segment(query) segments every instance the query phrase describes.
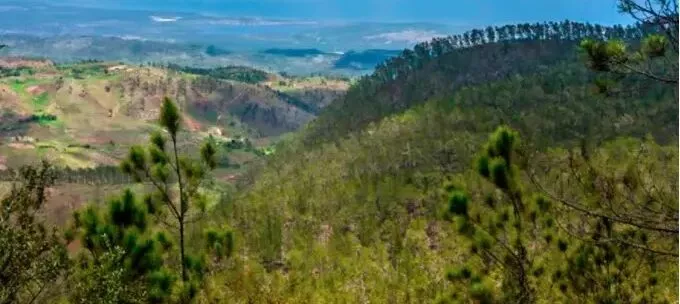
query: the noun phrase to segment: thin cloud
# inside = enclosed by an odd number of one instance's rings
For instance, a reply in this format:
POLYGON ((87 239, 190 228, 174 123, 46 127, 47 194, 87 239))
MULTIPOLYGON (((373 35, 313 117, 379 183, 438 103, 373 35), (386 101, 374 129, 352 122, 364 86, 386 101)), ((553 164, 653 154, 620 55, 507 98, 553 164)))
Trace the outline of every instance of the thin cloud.
POLYGON ((164 17, 154 16, 150 16, 150 19, 154 21, 155 22, 159 22, 163 23, 170 22, 175 22, 183 18, 181 17, 164 17))
POLYGON ((222 18, 220 19, 213 19, 202 21, 202 22, 213 25, 220 25, 243 26, 271 26, 294 25, 316 25, 319 23, 315 21, 291 20, 265 19, 261 18, 222 18))
POLYGON ((443 37, 447 35, 441 34, 434 31, 428 31, 407 29, 409 30, 405 30, 396 32, 391 32, 374 35, 366 36, 363 38, 366 40, 384 40, 385 44, 390 44, 395 42, 418 43, 431 40, 437 37, 443 37))

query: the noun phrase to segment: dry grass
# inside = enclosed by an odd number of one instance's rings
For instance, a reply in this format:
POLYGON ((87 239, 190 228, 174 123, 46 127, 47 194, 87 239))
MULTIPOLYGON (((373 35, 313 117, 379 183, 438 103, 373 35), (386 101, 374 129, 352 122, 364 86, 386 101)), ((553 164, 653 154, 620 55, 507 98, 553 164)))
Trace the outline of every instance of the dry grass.
POLYGON ((54 63, 49 60, 43 60, 27 59, 20 57, 0 57, 0 67, 5 68, 14 68, 27 67, 39 69, 47 69, 54 68, 54 63))

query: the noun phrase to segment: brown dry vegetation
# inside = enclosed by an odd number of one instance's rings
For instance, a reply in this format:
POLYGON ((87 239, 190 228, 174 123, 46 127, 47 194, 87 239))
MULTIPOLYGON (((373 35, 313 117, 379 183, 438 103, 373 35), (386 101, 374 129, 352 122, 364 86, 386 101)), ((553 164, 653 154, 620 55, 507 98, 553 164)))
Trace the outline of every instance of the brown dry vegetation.
POLYGON ((19 57, 0 57, 0 67, 5 68, 18 68, 22 67, 39 68, 53 68, 55 64, 51 61, 46 59, 30 59, 19 57))
MULTIPOLYGON (((294 130, 314 117, 287 100, 287 95, 282 95, 283 88, 273 88, 266 84, 251 84, 207 78, 154 67, 140 67, 110 63, 88 63, 58 67, 48 61, 36 61, 14 58, 0 58, 0 67, 27 67, 34 69, 32 73, 0 79, 0 170, 32 164, 44 158, 59 167, 90 168, 98 166, 116 166, 132 145, 146 141, 149 131, 154 128, 161 100, 167 96, 178 101, 184 111, 183 118, 186 132, 182 137, 181 149, 194 145, 210 134, 222 138, 249 137, 255 148, 271 145, 276 139, 271 136, 294 130), (56 121, 36 122, 34 115, 54 115, 56 121)), ((72 211, 87 203, 101 201, 123 189, 119 185, 59 184, 51 188, 44 214, 51 224, 61 225, 67 222, 72 211)), ((338 81, 328 82, 329 89, 327 93, 317 78, 306 81, 298 79, 294 81, 294 91, 287 92, 309 104, 324 104, 343 93, 347 86, 338 81)), ((232 151, 229 155, 229 162, 238 166, 234 168, 221 169, 216 172, 216 179, 229 183, 237 182, 244 166, 258 159, 252 151, 232 151)), ((9 187, 8 183, 0 181, 0 194, 9 187)), ((284 78, 272 76, 277 82, 284 78)))
MULTIPOLYGON (((48 158, 62 165, 85 167, 114 164, 126 153, 129 146, 141 142, 154 126, 161 100, 167 96, 176 100, 184 110, 184 121, 188 131, 198 137, 208 136, 203 131, 219 128, 226 137, 243 136, 252 138, 255 145, 270 143, 269 137, 292 131, 314 118, 314 114, 300 108, 292 99, 297 98, 308 104, 324 105, 340 94, 347 86, 339 81, 328 81, 329 93, 325 92, 319 79, 314 78, 307 81, 295 79, 295 92, 286 95, 267 85, 256 85, 203 77, 160 68, 123 65, 116 63, 88 63, 57 67, 48 61, 33 61, 15 58, 0 58, 0 65, 36 68, 32 74, 0 79, 0 114, 9 113, 2 122, 7 128, 0 128, 0 154, 5 155, 5 162, 11 167, 31 163, 40 158, 48 158), (52 114, 57 120, 37 123, 32 115, 52 114), (14 141, 14 136, 27 136, 43 144, 38 145, 14 141), (86 146, 77 151, 71 147, 86 146), (27 153, 26 146, 34 150, 27 153)), ((283 78, 271 76, 278 80, 283 78)))

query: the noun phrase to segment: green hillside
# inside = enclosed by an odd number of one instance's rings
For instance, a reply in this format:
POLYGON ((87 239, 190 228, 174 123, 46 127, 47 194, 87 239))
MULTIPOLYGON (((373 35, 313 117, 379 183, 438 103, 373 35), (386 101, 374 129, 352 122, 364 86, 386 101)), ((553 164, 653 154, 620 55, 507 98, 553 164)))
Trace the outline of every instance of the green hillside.
POLYGON ((10 283, 0 286, 0 303, 28 302, 83 303, 519 303, 653 304, 678 302, 678 127, 678 14, 675 2, 661 0, 656 7, 630 0, 620 0, 620 9, 639 21, 638 25, 608 27, 567 21, 490 27, 419 44, 378 66, 373 74, 350 84, 346 79, 285 77, 239 67, 216 69, 129 67, 102 68, 97 63, 8 72, 0 81, 5 110, 0 131, 13 141, 0 147, 0 164, 26 159, 56 153, 62 163, 95 162, 96 157, 109 156, 110 165, 54 170, 48 164, 1 172, 0 179, 18 183, 0 183, 0 256, 5 262, 0 277, 10 283), (115 143, 81 140, 116 135, 115 143), (87 204, 71 203, 79 195, 94 202, 87 204), (56 223, 54 235, 46 227, 56 223))
MULTIPOLYGON (((677 219, 672 215, 678 204, 673 189, 677 188, 676 170, 658 170, 659 166, 676 167, 678 135, 678 97, 676 87, 635 75, 619 81, 627 91, 611 96, 598 92, 595 73, 587 69, 578 48, 579 39, 592 36, 593 29, 610 38, 625 38, 635 46, 642 35, 653 31, 644 27, 610 28, 562 22, 548 27, 503 27, 500 33, 521 30, 525 38, 484 44, 478 30, 448 39, 466 47, 442 51, 442 40, 427 43, 379 67, 375 73, 352 86, 347 95, 331 104, 309 127, 281 146, 242 196, 233 203, 227 203, 217 221, 227 220, 242 240, 249 272, 235 272, 213 278, 227 288, 208 292, 255 302, 273 301, 327 303, 428 303, 444 299, 475 299, 476 288, 490 289, 495 297, 512 296, 488 281, 465 294, 465 286, 442 275, 476 257, 474 245, 486 239, 466 239, 446 217, 446 184, 473 192, 478 221, 492 220, 493 211, 476 206, 488 199, 493 186, 476 173, 474 164, 490 134, 500 125, 508 125, 520 133, 518 176, 524 193, 560 194, 569 199, 601 196, 611 191, 629 192, 579 184, 574 174, 590 174, 615 183, 626 183, 627 170, 638 170, 658 185, 660 223, 669 231, 640 231, 653 240, 647 250, 677 252, 677 219), (565 37, 564 29, 572 29, 571 36, 565 37)), ((554 277, 563 271, 559 263, 549 262, 540 269, 549 273, 535 283, 537 303, 568 302, 598 303, 598 299, 636 299, 656 304, 678 299, 676 267, 640 266, 636 274, 635 265, 616 266, 629 280, 607 283, 618 290, 609 295, 596 287, 588 287, 554 277), (654 285, 644 284, 653 277, 654 285)), ((577 210, 567 208, 552 216, 564 226, 596 224, 577 210)), ((639 201, 625 202, 609 197, 609 202, 619 202, 618 211, 596 206, 593 210, 626 214, 641 207, 639 201)), ((561 255, 562 249, 530 240, 530 246, 549 246, 532 253, 561 255)), ((513 281, 511 272, 479 268, 498 284, 506 274, 513 281)), ((619 254, 646 261, 645 250, 619 254)), ((678 258, 661 256, 655 263, 674 265, 678 258)), ((590 245, 572 241, 571 245, 584 251, 590 245)), ((555 237, 568 237, 569 229, 563 227, 555 237)), ((614 274, 592 272, 582 276, 597 275, 612 278, 614 274)), ((646 185, 626 191, 639 194, 646 185)), ((480 253, 482 263, 493 258, 480 253)), ((639 214, 658 216, 641 210, 639 214)), ((499 300, 478 303, 504 303, 499 300)), ((593 278, 592 284, 603 284, 593 278)))
MULTIPOLYGON (((300 141, 295 141, 280 149, 241 200, 228 208, 224 216, 242 233, 241 238, 249 250, 249 261, 256 260, 263 269, 253 280, 272 284, 244 291, 229 288, 229 295, 262 301, 281 298, 283 302, 330 302, 393 301, 399 303, 419 303, 432 301, 450 288, 442 273, 470 258, 463 239, 458 238, 441 215, 445 205, 441 186, 454 179, 460 187, 481 188, 484 183, 476 178, 471 164, 488 136, 498 125, 507 124, 520 131, 524 145, 522 152, 561 165, 566 152, 578 153, 580 146, 603 158, 593 162, 603 168, 624 166, 620 159, 610 159, 605 155, 616 154, 632 162, 637 149, 660 149, 665 156, 655 154, 648 161, 661 166, 676 162, 665 157, 677 157, 678 107, 673 89, 654 84, 642 93, 611 99, 593 93, 588 72, 577 63, 555 66, 533 76, 522 77, 462 88, 448 97, 433 100, 382 120, 344 138, 309 149, 300 141), (364 290, 358 288, 362 284, 372 288, 364 290), (660 147, 656 142, 668 144, 660 147)), ((658 287, 670 299, 677 298, 677 271, 670 270, 660 275, 666 281, 658 287)), ((547 180, 562 167, 539 168, 537 180, 547 180)), ((670 194, 678 182, 671 171, 667 180, 658 180, 670 194)), ((568 300, 543 288, 539 298, 560 302, 568 300)), ((536 185, 528 184, 526 191, 538 191, 536 185)), ((549 185, 551 191, 557 191, 557 185, 549 185)))
POLYGON ((580 60, 577 50, 578 42, 587 37, 636 41, 645 34, 654 31, 654 27, 646 26, 610 27, 566 21, 558 23, 522 24, 471 30, 466 33, 419 44, 412 50, 406 50, 399 56, 390 59, 378 66, 373 74, 362 78, 348 92, 345 97, 332 104, 310 127, 307 142, 314 142, 339 138, 353 131, 360 130, 370 123, 422 103, 432 98, 449 96, 463 86, 487 83, 515 76, 529 76, 547 69, 557 64, 572 63, 580 60))

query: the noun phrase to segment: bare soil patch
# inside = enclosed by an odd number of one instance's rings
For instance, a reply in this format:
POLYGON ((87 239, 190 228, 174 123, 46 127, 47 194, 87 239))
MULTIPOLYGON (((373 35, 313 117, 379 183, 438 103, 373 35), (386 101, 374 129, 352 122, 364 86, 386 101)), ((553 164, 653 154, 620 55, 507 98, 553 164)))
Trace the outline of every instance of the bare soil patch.
POLYGON ((26 92, 32 95, 39 95, 46 92, 46 90, 37 85, 35 86, 31 86, 27 88, 26 87, 26 92))
POLYGON ((37 68, 42 68, 53 67, 54 63, 49 60, 43 60, 27 59, 19 57, 0 57, 0 67, 5 68, 18 68, 22 67, 37 68))
POLYGON ((19 149, 34 149, 35 147, 33 144, 17 142, 13 142, 15 143, 9 143, 8 146, 12 148, 19 149))
POLYGON ((184 116, 183 119, 188 129, 189 130, 193 132, 202 130, 201 129, 201 124, 189 116, 187 115, 182 115, 184 116))

